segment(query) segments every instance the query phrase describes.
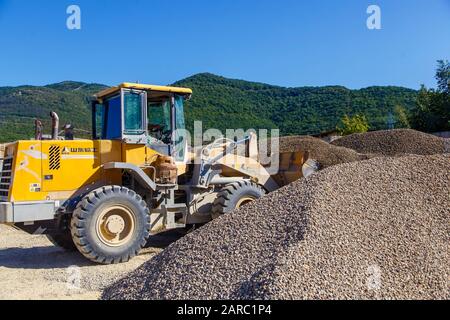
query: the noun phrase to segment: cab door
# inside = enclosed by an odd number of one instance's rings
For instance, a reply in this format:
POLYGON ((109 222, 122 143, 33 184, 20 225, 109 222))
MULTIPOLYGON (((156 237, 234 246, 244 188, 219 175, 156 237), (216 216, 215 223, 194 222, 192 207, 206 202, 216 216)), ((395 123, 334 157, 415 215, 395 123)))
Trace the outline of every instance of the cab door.
POLYGON ((129 144, 140 144, 145 145, 147 142, 148 131, 147 133, 147 91, 126 89, 121 89, 122 123, 121 125, 122 129, 122 141, 129 144))

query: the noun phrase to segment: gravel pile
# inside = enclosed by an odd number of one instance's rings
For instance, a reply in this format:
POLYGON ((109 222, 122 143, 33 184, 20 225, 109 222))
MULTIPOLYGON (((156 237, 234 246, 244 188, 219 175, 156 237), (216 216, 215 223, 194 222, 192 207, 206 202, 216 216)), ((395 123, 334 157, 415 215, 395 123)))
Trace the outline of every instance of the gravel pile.
POLYGON ((361 153, 374 154, 379 154, 387 156, 394 156, 406 154, 428 155, 450 153, 450 140, 413 130, 407 129, 397 129, 399 130, 380 131, 357 134, 350 135, 339 139, 332 142, 332 145, 349 148, 361 153))
MULTIPOLYGON (((320 139, 308 136, 290 136, 286 137, 281 137, 279 141, 279 152, 288 152, 299 151, 308 152, 311 158, 317 160, 323 168, 325 168, 339 164, 344 163, 366 160, 374 156, 363 154, 359 154, 354 150, 342 147, 332 145, 320 139)), ((270 145, 267 151, 270 152, 270 145)))
POLYGON ((430 156, 411 156, 399 158, 380 158, 334 166, 279 190, 256 202, 218 219, 175 243, 156 257, 104 291, 103 299, 366 299, 450 299, 448 287, 449 265, 448 255, 449 233, 449 182, 450 162, 448 157, 441 155, 430 156))

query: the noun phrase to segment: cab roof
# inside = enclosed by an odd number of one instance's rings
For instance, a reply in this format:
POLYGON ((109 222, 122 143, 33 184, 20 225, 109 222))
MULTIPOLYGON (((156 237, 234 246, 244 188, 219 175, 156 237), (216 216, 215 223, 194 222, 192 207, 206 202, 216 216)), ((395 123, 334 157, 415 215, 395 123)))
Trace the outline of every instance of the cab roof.
POLYGON ((182 95, 192 95, 192 90, 188 88, 173 87, 167 86, 149 85, 145 84, 131 83, 122 83, 117 86, 106 89, 96 94, 95 97, 98 99, 102 99, 122 89, 131 89, 151 91, 161 92, 174 93, 182 95))

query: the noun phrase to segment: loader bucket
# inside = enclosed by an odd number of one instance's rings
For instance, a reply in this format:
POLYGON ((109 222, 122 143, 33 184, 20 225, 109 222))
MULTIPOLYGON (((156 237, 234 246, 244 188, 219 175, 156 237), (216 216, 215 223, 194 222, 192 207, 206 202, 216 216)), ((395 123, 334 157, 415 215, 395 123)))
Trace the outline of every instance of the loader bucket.
POLYGON ((311 174, 316 171, 311 164, 313 163, 310 161, 308 152, 297 151, 295 152, 283 152, 279 154, 279 169, 277 173, 271 177, 278 183, 280 187, 287 185, 303 177, 311 174))

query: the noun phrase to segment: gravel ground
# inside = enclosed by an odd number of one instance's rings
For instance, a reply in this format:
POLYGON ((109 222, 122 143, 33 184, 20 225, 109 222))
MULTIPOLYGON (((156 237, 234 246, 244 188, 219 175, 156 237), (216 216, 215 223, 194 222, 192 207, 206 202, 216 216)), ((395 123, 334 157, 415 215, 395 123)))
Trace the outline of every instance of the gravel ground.
POLYGON ((156 254, 162 251, 162 247, 179 238, 177 234, 164 237, 156 237, 149 247, 139 256, 125 264, 104 266, 91 263, 76 252, 67 252, 52 245, 45 236, 32 236, 4 225, 0 225, 0 300, 9 299, 17 300, 30 299, 76 299, 98 299, 103 288, 118 280, 126 274, 134 270, 156 254), (79 271, 81 276, 79 288, 72 286, 77 281, 70 281, 79 271), (74 266, 80 269, 69 268, 74 266))
POLYGON ((102 297, 106 299, 307 299, 446 299, 450 298, 448 287, 449 265, 448 254, 449 232, 449 182, 450 162, 448 157, 440 156, 413 156, 398 158, 380 158, 334 166, 286 187, 241 209, 220 218, 173 244, 160 254, 105 290, 102 297))
POLYGON ((399 130, 378 131, 359 134, 355 134, 344 137, 334 141, 330 144, 337 146, 349 148, 361 153, 374 154, 379 154, 389 156, 394 156, 406 154, 429 155, 446 153, 450 153, 450 139, 445 139, 417 131, 408 129, 397 129, 399 130))

